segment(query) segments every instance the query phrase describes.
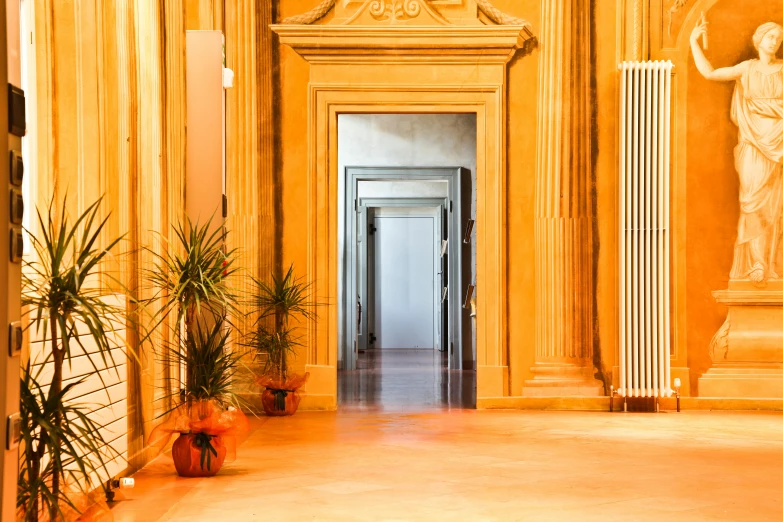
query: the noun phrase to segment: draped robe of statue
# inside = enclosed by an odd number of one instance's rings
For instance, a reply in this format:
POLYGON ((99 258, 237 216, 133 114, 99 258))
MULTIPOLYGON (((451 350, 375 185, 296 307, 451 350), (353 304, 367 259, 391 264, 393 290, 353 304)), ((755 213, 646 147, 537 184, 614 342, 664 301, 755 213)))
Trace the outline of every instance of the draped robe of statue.
POLYGON ((766 73, 758 67, 758 60, 750 60, 743 76, 737 81, 731 112, 732 121, 739 127, 739 143, 735 150, 735 164, 739 177, 740 214, 731 279, 747 279, 755 271, 762 271, 764 280, 777 278, 783 274, 783 248, 778 248, 782 229, 783 207, 783 66, 772 72, 766 73))

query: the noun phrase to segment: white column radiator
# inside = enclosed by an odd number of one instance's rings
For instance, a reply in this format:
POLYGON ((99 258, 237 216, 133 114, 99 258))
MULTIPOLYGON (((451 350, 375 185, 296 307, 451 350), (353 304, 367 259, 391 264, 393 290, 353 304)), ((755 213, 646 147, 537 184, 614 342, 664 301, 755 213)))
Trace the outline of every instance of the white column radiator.
POLYGON ((671 350, 670 331, 670 242, 669 229, 670 207, 670 162, 671 90, 672 62, 625 62, 621 63, 619 218, 620 336, 620 395, 628 397, 668 397, 672 394, 670 367, 671 350))

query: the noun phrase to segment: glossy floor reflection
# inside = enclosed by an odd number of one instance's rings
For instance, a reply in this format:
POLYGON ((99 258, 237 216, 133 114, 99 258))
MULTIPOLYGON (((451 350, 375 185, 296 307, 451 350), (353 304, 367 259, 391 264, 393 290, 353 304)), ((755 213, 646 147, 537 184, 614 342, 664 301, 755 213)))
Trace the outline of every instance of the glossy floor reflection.
POLYGON ((356 370, 338 372, 338 408, 342 411, 369 411, 408 412, 451 409, 476 408, 476 372, 449 370, 447 353, 434 350, 397 349, 368 350, 359 354, 356 370))
POLYGON ((128 492, 128 498, 113 505, 114 522, 375 521, 593 521, 694 522, 708 520, 738 521, 783 520, 783 414, 710 412, 630 413, 444 410, 414 413, 357 411, 301 412, 292 417, 252 419, 253 432, 238 450, 238 460, 227 464, 214 478, 188 479, 177 477, 170 456, 161 456, 136 475, 136 488, 128 492))

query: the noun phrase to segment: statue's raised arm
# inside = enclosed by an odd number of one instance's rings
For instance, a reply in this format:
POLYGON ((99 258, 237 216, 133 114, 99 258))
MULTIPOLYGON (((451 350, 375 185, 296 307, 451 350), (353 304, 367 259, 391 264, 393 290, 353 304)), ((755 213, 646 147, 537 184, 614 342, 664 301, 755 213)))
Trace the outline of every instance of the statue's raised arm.
POLYGON ((739 140, 734 150, 735 166, 739 180, 739 215, 738 229, 730 280, 749 280, 760 285, 770 279, 779 279, 783 272, 783 200, 783 62, 775 57, 783 41, 783 27, 773 22, 760 25, 752 38, 760 58, 746 61, 732 68, 713 70, 698 44, 698 38, 707 30, 703 19, 692 34, 691 41, 696 65, 706 78, 714 80, 736 80, 730 118, 738 126, 739 140))
POLYGON ((709 80, 718 81, 734 81, 741 78, 747 66, 746 62, 730 67, 715 69, 713 67, 705 55, 702 48, 699 44, 699 39, 705 40, 707 33, 707 22, 703 15, 690 35, 690 44, 696 67, 703 77, 709 80))

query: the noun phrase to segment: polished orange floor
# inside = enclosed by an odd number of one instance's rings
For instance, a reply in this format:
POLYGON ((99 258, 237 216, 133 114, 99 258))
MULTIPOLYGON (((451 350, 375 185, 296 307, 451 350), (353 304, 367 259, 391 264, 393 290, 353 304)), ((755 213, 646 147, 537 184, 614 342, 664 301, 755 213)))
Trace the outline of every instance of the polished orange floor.
MULTIPOLYGON (((783 414, 706 412, 660 413, 605 413, 460 410, 448 404, 457 386, 435 386, 431 395, 409 394, 410 386, 398 388, 405 399, 393 399, 393 382, 375 388, 377 396, 389 400, 386 406, 363 395, 354 379, 353 403, 343 396, 340 411, 328 413, 301 412, 290 418, 260 418, 253 421, 253 432, 239 449, 238 461, 226 465, 217 477, 206 479, 183 479, 176 476, 171 459, 164 454, 136 475, 137 487, 113 507, 116 521, 246 521, 460 520, 473 521, 538 520, 599 521, 783 520, 783 414)), ((405 365, 383 356, 391 373, 374 368, 377 377, 390 378, 405 365)))
POLYGON ((447 353, 432 350, 405 349, 369 350, 358 355, 357 370, 338 372, 338 408, 342 411, 417 411, 455 409, 474 409, 476 402, 476 373, 472 371, 449 371, 447 353))

